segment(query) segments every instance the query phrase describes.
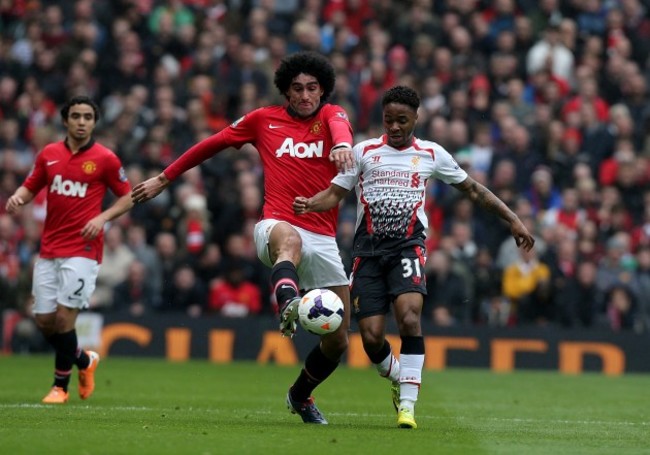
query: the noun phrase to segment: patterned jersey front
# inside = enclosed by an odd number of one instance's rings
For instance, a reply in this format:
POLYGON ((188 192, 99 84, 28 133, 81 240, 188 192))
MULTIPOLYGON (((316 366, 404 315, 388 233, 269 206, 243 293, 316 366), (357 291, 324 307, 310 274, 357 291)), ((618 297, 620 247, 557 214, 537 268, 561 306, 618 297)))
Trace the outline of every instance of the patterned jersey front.
POLYGON ((451 155, 439 144, 414 138, 410 146, 400 149, 396 149, 387 144, 386 135, 359 143, 354 148, 355 168, 344 173, 339 173, 331 182, 350 191, 355 185, 358 200, 356 228, 353 253, 355 257, 384 255, 399 248, 414 245, 424 246, 425 230, 428 223, 424 208, 426 183, 429 178, 436 178, 448 184, 462 183, 467 177, 466 172, 460 168, 451 155))
POLYGON ((87 222, 101 213, 103 199, 108 188, 118 197, 128 194, 131 188, 119 159, 110 149, 92 141, 74 155, 63 141, 47 145, 36 158, 33 169, 22 185, 36 195, 42 188, 46 188, 47 212, 41 242, 40 257, 45 258, 84 257, 101 262, 103 250, 103 233, 88 242, 80 234, 87 222))

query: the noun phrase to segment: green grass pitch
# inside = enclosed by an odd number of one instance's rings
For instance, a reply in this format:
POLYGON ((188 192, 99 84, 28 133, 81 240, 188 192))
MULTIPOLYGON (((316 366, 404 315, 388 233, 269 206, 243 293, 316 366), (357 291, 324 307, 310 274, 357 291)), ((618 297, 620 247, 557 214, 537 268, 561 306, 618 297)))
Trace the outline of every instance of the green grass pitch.
POLYGON ((551 372, 522 371, 499 375, 486 370, 454 369, 441 372, 426 371, 416 411, 417 430, 396 429, 396 418, 390 400, 389 383, 371 370, 341 368, 314 393, 319 406, 330 422, 328 426, 304 425, 298 416, 289 414, 284 403, 286 391, 300 369, 250 363, 214 364, 203 361, 171 364, 159 359, 104 358, 98 369, 96 393, 86 402, 78 399, 76 374, 71 381, 71 398, 65 406, 46 406, 39 403, 51 383, 53 360, 51 356, 0 357, 0 453, 7 454, 320 454, 554 454, 650 454, 650 375, 608 377, 597 374, 566 376, 551 372))

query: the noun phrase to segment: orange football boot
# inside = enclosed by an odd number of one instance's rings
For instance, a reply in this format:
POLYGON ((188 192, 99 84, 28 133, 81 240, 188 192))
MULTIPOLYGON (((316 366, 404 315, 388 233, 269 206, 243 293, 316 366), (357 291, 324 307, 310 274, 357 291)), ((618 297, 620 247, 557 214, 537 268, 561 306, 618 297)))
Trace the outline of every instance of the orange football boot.
POLYGON ((78 385, 79 395, 82 400, 89 398, 93 393, 95 386, 94 374, 100 360, 99 354, 93 351, 86 351, 90 359, 89 366, 85 369, 80 369, 78 373, 78 385))
POLYGON ((60 387, 54 386, 46 396, 42 399, 42 403, 49 404, 65 404, 68 400, 69 394, 64 389, 60 387))

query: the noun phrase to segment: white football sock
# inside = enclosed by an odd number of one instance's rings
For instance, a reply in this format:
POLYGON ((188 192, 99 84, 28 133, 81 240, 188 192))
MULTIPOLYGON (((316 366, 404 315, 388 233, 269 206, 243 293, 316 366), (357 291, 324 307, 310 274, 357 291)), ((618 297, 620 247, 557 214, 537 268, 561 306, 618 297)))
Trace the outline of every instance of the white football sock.
POLYGON ((395 356, 391 352, 383 361, 375 365, 376 368, 380 375, 394 382, 399 380, 400 363, 395 356))
POLYGON ((424 362, 424 354, 400 354, 400 361, 399 377, 400 387, 400 408, 405 408, 414 413, 414 405, 417 400, 420 387, 424 362))

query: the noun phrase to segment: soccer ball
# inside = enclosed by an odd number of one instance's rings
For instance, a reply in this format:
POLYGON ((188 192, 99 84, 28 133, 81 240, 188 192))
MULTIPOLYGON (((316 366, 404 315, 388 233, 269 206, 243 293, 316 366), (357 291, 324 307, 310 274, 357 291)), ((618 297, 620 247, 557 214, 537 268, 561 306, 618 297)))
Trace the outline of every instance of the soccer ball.
POLYGON ((302 327, 307 331, 316 335, 322 335, 333 332, 339 328, 343 319, 344 311, 344 305, 341 299, 332 291, 325 289, 314 289, 307 293, 301 298, 298 308, 299 321, 302 327))

